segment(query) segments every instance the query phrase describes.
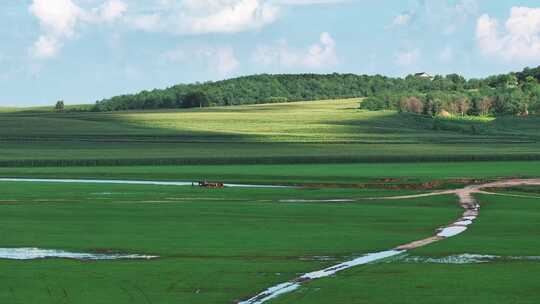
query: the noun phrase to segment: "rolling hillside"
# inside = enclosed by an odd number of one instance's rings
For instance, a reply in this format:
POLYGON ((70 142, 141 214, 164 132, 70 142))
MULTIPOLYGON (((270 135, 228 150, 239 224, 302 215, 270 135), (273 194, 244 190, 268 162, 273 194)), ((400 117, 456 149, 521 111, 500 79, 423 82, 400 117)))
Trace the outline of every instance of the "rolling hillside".
POLYGON ((115 163, 157 164, 162 163, 212 163, 317 162, 326 161, 333 162, 381 160, 386 161, 428 159, 432 160, 485 158, 490 159, 513 159, 534 158, 540 156, 537 129, 540 121, 538 117, 510 117, 487 120, 434 119, 412 114, 398 114, 392 111, 366 111, 358 109, 359 99, 205 108, 201 109, 137 111, 106 113, 41 113, 21 112, 0 114, 0 137, 3 146, 0 156, 3 166, 22 161, 28 165, 47 164, 69 164, 79 160, 84 164, 99 160, 115 159, 115 163))

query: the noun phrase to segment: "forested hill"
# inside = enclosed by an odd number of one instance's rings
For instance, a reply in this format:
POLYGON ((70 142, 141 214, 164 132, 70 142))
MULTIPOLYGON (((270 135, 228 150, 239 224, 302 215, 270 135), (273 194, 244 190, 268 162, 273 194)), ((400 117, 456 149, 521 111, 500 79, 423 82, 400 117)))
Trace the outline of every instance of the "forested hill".
POLYGON ((401 81, 381 76, 362 76, 350 74, 333 74, 325 75, 311 74, 289 75, 271 75, 263 74, 236 78, 221 81, 183 85, 178 85, 162 90, 145 91, 132 95, 123 95, 100 101, 96 103, 97 111, 108 111, 134 109, 172 108, 184 108, 204 106, 230 105, 298 101, 366 96, 398 86, 401 81))
MULTIPOLYGON (((433 92, 443 92, 449 94, 464 93, 473 91, 487 94, 487 90, 500 89, 518 89, 525 84, 537 83, 540 78, 540 67, 533 69, 526 68, 523 72, 493 76, 483 79, 475 79, 467 80, 461 76, 454 74, 429 78, 410 75, 405 78, 393 78, 377 75, 373 76, 349 74, 325 74, 270 75, 266 74, 242 77, 214 82, 176 85, 165 89, 139 92, 138 94, 122 95, 96 102, 93 111, 111 111, 137 109, 182 108, 230 105, 298 101, 358 97, 377 97, 390 95, 395 96, 406 94, 427 94, 433 92)), ((392 104, 388 102, 384 106, 380 104, 375 107, 382 108, 393 108, 392 104)))

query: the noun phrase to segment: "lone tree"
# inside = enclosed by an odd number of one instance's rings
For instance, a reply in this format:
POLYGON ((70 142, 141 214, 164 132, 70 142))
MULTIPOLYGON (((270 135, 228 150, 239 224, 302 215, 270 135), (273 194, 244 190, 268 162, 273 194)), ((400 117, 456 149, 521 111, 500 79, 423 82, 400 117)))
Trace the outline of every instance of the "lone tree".
POLYGON ((64 101, 60 100, 61 101, 57 101, 55 106, 55 110, 58 112, 63 112, 65 108, 64 103, 64 101))

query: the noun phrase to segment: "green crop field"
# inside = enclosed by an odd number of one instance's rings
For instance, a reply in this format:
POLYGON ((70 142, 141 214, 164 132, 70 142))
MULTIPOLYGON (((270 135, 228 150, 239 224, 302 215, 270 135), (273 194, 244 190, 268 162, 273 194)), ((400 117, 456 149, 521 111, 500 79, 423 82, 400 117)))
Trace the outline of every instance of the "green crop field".
MULTIPOLYGON (((466 117, 434 118, 388 111, 369 112, 358 109, 359 99, 180 110, 139 111, 106 113, 53 113, 50 109, 6 110, 0 116, 0 178, 133 180, 140 181, 212 181, 230 183, 294 186, 289 188, 232 188, 214 189, 186 186, 41 182, 0 181, 0 249, 35 248, 90 254, 135 254, 160 256, 156 259, 87 261, 58 258, 24 260, 0 259, 0 303, 48 304, 63 303, 155 303, 239 303, 274 285, 370 253, 388 250, 400 245, 433 236, 438 228, 445 227, 463 215, 455 194, 389 200, 387 196, 419 195, 497 180, 539 178, 540 166, 539 117, 472 119, 466 117)), ((478 220, 463 234, 383 260, 349 269, 330 277, 303 283, 297 290, 273 299, 267 303, 485 303, 536 303, 540 289, 535 279, 540 273, 538 227, 540 220, 539 186, 514 186, 503 189, 484 189, 497 194, 475 194, 482 206, 478 220), (498 256, 492 259, 459 263, 447 258, 466 254, 498 256)))
MULTIPOLYGON (((0 260, 2 266, 0 300, 6 303, 55 303, 66 301, 77 303, 232 303, 250 296, 270 286, 295 278, 298 274, 324 268, 355 256, 386 249, 432 235, 437 228, 458 218, 461 213, 456 197, 444 196, 398 200, 368 200, 364 198, 410 194, 418 191, 327 187, 287 189, 236 188, 212 190, 186 186, 115 185, 0 182, 2 193, 0 200, 1 248, 35 247, 82 252, 132 253, 158 255, 157 260, 80 262, 60 259, 25 261, 0 260), (321 203, 316 200, 355 199, 352 203, 321 203)), ((513 198, 480 194, 481 216, 464 235, 409 252, 406 256, 352 269, 332 277, 308 283, 296 291, 278 298, 270 303, 430 303, 435 299, 447 304, 457 301, 485 303, 534 303, 538 286, 535 279, 540 273, 539 263, 534 260, 505 260, 481 263, 448 264, 406 261, 407 256, 435 258, 461 254, 499 255, 506 258, 538 256, 540 245, 537 240, 540 206, 537 198, 513 198)), ((342 172, 362 181, 379 179, 375 171, 367 171, 367 165, 356 164, 348 172, 340 165, 298 166, 298 182, 316 181, 322 184, 328 181, 318 174, 342 172)), ((37 177, 90 177, 91 168, 65 168, 53 175, 54 168, 13 169, 26 176, 41 172, 37 177)), ((419 169, 407 164, 399 164, 394 174, 422 179, 441 168, 435 163, 419 169)), ((480 170, 471 177, 496 178, 501 172, 511 173, 512 164, 502 171, 500 163, 469 163, 480 170)), ((154 171, 147 177, 170 179, 185 176, 180 167, 151 167, 154 171)), ((140 168, 118 167, 116 177, 144 177, 140 168)), ((514 187, 497 193, 532 195, 539 187, 514 187)), ((249 177, 248 166, 233 166, 225 170, 240 176, 249 177)), ((449 180, 467 175, 467 170, 457 176, 460 167, 436 177, 449 180)), ((218 172, 224 166, 207 166, 218 172)), ((268 166, 268 173, 280 166, 268 166)), ((518 161, 513 170, 522 170, 518 161)), ((273 182, 285 180, 274 176, 273 182)))
POLYGON ((226 107, 183 110, 173 110, 97 113, 50 113, 16 112, 0 114, 0 164, 5 165, 103 165, 233 163, 323 163, 332 162, 478 160, 538 159, 540 148, 537 126, 540 122, 540 117, 519 117, 482 120, 453 119, 436 123, 430 118, 387 111, 369 112, 358 109, 359 99, 226 107))
POLYGON ((449 0, 429 1, 291 0, 4 0, 1 4, 0 57, 0 304, 540 304, 540 67, 532 64, 540 59, 540 1, 449 0))
MULTIPOLYGON (((98 252, 109 251, 159 255, 160 259, 148 261, 104 261, 87 263, 53 259, 23 262, 17 261, 0 261, 3 271, 0 275, 0 303, 57 303, 66 299, 76 303, 229 303, 252 294, 272 284, 295 277, 297 273, 317 269, 335 262, 318 260, 315 256, 330 256, 340 259, 346 256, 384 249, 431 234, 438 224, 455 218, 460 212, 453 197, 402 201, 398 204, 368 201, 352 204, 285 203, 280 200, 300 198, 326 198, 351 194, 352 190, 337 194, 335 190, 257 189, 225 189, 212 192, 192 187, 105 185, 0 183, 2 189, 0 230, 2 247, 37 247, 69 250, 77 252, 98 252)), ((358 195, 377 196, 383 193, 353 191, 358 195)))
POLYGON ((340 185, 355 184, 415 184, 437 180, 448 183, 458 183, 464 179, 490 179, 519 177, 526 178, 537 177, 540 170, 540 161, 493 161, 482 161, 484 162, 415 163, 323 164, 271 165, 208 165, 174 166, 128 166, 106 167, 44 167, 0 168, 0 176, 9 177, 62 178, 97 178, 157 180, 200 180, 207 179, 235 183, 302 184, 336 184, 340 185))
POLYGON ((451 264, 447 263, 408 262, 400 259, 351 270, 338 277, 321 280, 270 303, 434 303, 537 303, 540 286, 537 279, 540 272, 540 244, 538 236, 540 232, 540 200, 536 198, 515 198, 480 195, 481 216, 468 232, 461 236, 412 251, 409 255, 424 257, 442 257, 463 254, 496 255, 503 259, 478 263, 451 264))

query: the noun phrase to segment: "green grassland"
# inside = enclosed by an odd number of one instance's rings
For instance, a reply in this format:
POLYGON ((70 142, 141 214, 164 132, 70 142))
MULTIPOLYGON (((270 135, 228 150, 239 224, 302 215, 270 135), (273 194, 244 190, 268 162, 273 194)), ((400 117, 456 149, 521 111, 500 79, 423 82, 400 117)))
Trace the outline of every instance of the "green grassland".
POLYGON ((507 196, 512 196, 519 197, 521 196, 526 198, 529 197, 533 198, 535 197, 540 198, 540 187, 538 186, 519 186, 517 187, 513 187, 501 189, 487 189, 491 192, 494 192, 500 194, 498 195, 507 196))
MULTIPOLYGON (((368 112, 358 109, 359 99, 178 110, 140 111, 105 113, 55 113, 49 110, 0 112, 0 177, 129 179, 134 180, 207 180, 233 183, 307 185, 301 188, 260 189, 236 188, 215 189, 169 186, 0 182, 0 247, 35 247, 83 252, 112 252, 160 255, 157 260, 84 262, 56 259, 25 261, 0 260, 0 303, 48 304, 59 303, 202 303, 232 303, 306 272, 321 269, 354 256, 382 250, 433 235, 435 229, 458 218, 463 212, 453 195, 391 201, 365 199, 424 192, 431 188, 456 188, 473 182, 515 177, 538 178, 540 170, 540 117, 503 117, 494 119, 432 118, 389 111, 368 112), (296 200, 324 200, 355 199, 349 203, 290 202, 296 200), (320 260, 316 256, 330 256, 332 260, 320 260)), ((406 263, 396 260, 351 269, 331 278, 315 281, 271 303, 522 303, 537 303, 540 287, 536 279, 540 273, 540 263, 532 261, 506 261, 458 265, 406 263)), ((465 234, 410 252, 415 256, 438 257, 453 254, 540 255, 538 186, 494 190, 501 194, 533 197, 479 195, 481 216, 465 234)))
POLYGON ((457 253, 467 253, 488 254, 508 256, 540 256, 540 227, 537 223, 540 223, 540 200, 536 198, 511 197, 484 195, 478 195, 478 199, 481 205, 481 215, 477 221, 463 237, 452 239, 424 248, 418 249, 417 253, 424 255, 449 255, 457 253))
MULTIPOLYGON (((439 224, 453 219, 460 213, 454 197, 387 202, 364 201, 356 204, 284 203, 281 199, 336 197, 335 189, 308 190, 296 189, 224 189, 212 191, 191 187, 69 184, 34 184, 9 182, 0 184, 2 195, 0 203, 0 247, 36 247, 88 252, 106 251, 155 254, 161 257, 153 261, 122 261, 82 262, 54 259, 30 261, 0 261, 3 270, 0 276, 0 302, 5 303, 139 303, 229 303, 257 292, 273 284, 296 277, 298 273, 315 270, 336 262, 309 258, 315 256, 330 256, 340 260, 346 257, 384 249, 430 235, 439 224)), ((384 194, 354 190, 357 196, 384 194)))
MULTIPOLYGON (((449 265, 441 264, 403 263, 398 260, 393 262, 376 264, 350 270, 333 278, 320 280, 307 285, 296 292, 279 298, 272 303, 404 303, 537 303, 540 286, 537 279, 540 274, 540 263, 536 261, 505 260, 478 264, 449 265)), ((433 257, 467 253, 474 254, 496 255, 505 257, 540 256, 540 250, 540 207, 538 198, 516 198, 479 195, 478 198, 482 206, 480 218, 463 235, 414 250, 410 255, 433 257)))
MULTIPOLYGON (((54 106, 32 106, 28 107, 0 107, 0 113, 16 113, 23 114, 23 113, 30 114, 28 113, 40 114, 53 113, 57 112, 54 106)), ((79 111, 91 111, 94 105, 90 104, 69 104, 64 106, 64 111, 70 112, 79 111)))
POLYGON ((377 161, 474 160, 538 159, 540 148, 538 129, 540 117, 513 117, 485 120, 451 119, 447 121, 387 111, 368 112, 358 109, 360 99, 319 101, 280 104, 224 107, 182 110, 141 111, 105 113, 46 113, 16 112, 0 114, 0 165, 75 165, 114 164, 131 165, 135 164, 266 163, 311 163, 377 161))
POLYGON ((328 185, 367 184, 381 185, 398 184, 417 184, 436 180, 450 184, 463 184, 460 180, 478 179, 480 180, 517 177, 537 177, 540 170, 540 161, 520 161, 494 162, 486 161, 484 162, 419 163, 325 164, 269 165, 215 165, 181 166, 128 166, 106 167, 55 167, 0 168, 0 176, 5 177, 64 178, 99 178, 143 180, 201 180, 206 179, 231 183, 266 184, 324 184, 328 185))
POLYGON ((286 295, 268 303, 277 304, 293 303, 297 304, 342 303, 353 304, 420 303, 424 304, 441 303, 447 304, 464 303, 493 304, 533 304, 538 302, 538 276, 540 272, 540 262, 529 262, 515 261, 501 263, 495 262, 487 264, 468 264, 462 265, 398 263, 392 264, 385 263, 365 266, 361 269, 354 269, 334 278, 317 281, 291 294, 286 295))

